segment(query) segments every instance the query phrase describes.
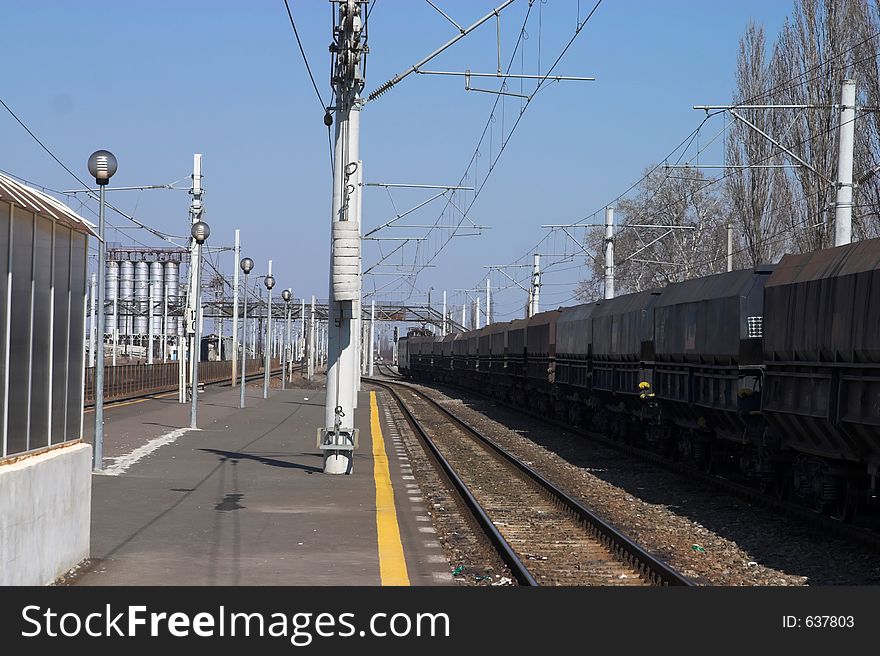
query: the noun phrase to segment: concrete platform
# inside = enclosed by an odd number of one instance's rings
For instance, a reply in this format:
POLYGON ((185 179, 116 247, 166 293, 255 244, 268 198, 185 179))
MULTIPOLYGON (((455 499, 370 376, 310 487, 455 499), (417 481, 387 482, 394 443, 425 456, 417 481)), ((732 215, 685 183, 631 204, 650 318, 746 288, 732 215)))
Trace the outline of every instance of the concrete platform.
MULTIPOLYGON (((377 401, 371 413, 371 394, 362 392, 355 420, 361 437, 351 476, 323 475, 322 456, 315 444, 316 427, 323 422, 324 390, 272 390, 270 399, 263 401, 259 387, 248 387, 247 409, 238 409, 239 389, 212 387, 201 395, 200 431, 188 431, 189 407, 170 397, 111 407, 105 411, 105 473, 93 475, 91 566, 74 582, 79 585, 431 585, 452 583, 449 566, 435 536, 400 442, 377 401)), ((88 435, 94 416, 88 412, 85 418, 88 435)))

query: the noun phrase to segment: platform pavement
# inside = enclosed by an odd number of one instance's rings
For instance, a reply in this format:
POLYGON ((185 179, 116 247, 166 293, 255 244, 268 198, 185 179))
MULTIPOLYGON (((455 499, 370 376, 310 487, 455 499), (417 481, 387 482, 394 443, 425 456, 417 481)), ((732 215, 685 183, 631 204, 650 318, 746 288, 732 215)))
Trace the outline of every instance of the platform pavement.
POLYGON ((369 393, 361 392, 356 417, 361 436, 351 475, 335 476, 322 474, 322 456, 315 443, 316 427, 323 422, 324 390, 272 390, 269 400, 263 400, 259 387, 248 387, 247 409, 238 409, 239 389, 213 387, 201 394, 199 431, 183 431, 189 424, 189 407, 169 397, 106 409, 106 473, 93 476, 92 535, 91 563, 74 582, 78 585, 378 585, 382 582, 427 585, 452 583, 448 564, 434 535, 394 428, 388 426, 384 411, 376 411, 385 442, 375 458, 369 393), (386 452, 388 479, 393 490, 394 510, 383 505, 377 522, 377 463, 386 452), (393 561, 394 534, 389 538, 387 518, 396 527, 405 562, 402 581, 393 561), (380 535, 384 524, 384 561, 380 564, 380 535))

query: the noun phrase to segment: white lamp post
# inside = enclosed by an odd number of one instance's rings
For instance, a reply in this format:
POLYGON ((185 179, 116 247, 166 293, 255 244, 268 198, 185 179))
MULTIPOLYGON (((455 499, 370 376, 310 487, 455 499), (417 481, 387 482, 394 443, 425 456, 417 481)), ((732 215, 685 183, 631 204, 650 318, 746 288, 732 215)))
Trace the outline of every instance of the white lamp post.
POLYGON ((88 158, 88 170, 95 179, 100 188, 99 203, 98 284, 97 301, 97 332, 95 386, 95 420, 93 462, 93 471, 103 470, 103 444, 104 404, 104 362, 105 298, 106 251, 105 244, 105 187, 118 168, 117 160, 111 152, 99 149, 88 158))

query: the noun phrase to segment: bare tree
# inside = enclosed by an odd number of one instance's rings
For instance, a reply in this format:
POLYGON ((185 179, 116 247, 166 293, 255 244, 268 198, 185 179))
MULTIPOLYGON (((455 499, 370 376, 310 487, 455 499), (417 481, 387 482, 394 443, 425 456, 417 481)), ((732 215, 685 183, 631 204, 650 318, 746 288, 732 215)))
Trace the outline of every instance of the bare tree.
MULTIPOLYGON (((697 169, 683 169, 667 172, 661 168, 649 173, 640 184, 633 198, 620 201, 616 214, 615 251, 615 288, 619 294, 661 287, 669 283, 723 271, 726 264, 726 238, 724 201, 719 189, 697 169), (657 226, 637 229, 635 225, 657 226)), ((587 236, 588 248, 600 255, 591 262, 592 277, 580 283, 576 292, 581 300, 591 300, 600 296, 604 274, 603 249, 604 230, 598 227, 587 236)))
MULTIPOLYGON (((791 230, 797 247, 803 252, 833 245, 835 186, 828 181, 836 178, 838 142, 839 111, 831 108, 839 104, 843 79, 854 78, 863 86, 858 96, 862 104, 877 96, 876 40, 869 37, 877 32, 876 8, 871 8, 865 0, 796 0, 793 16, 784 24, 774 52, 773 73, 778 90, 778 101, 787 104, 817 104, 819 108, 782 110, 773 113, 777 120, 777 132, 785 126, 789 127, 787 142, 795 153, 814 166, 822 176, 802 166, 778 182, 795 188, 790 195, 795 199, 789 216, 791 230)), ((860 160, 856 167, 857 174, 870 161, 871 145, 877 146, 877 123, 866 120, 863 111, 857 111, 856 142, 860 160)), ((877 198, 878 187, 876 181, 867 188, 868 193, 858 193, 856 203, 877 198)), ((860 212, 856 221, 856 236, 865 236, 870 233, 860 212)), ((869 209, 868 216, 876 213, 869 209)))
MULTIPOLYGON (((730 211, 730 221, 741 237, 734 259, 738 265, 754 266, 761 263, 773 261, 780 249, 772 238, 777 218, 773 193, 774 173, 778 174, 778 170, 766 167, 784 162, 778 155, 779 150, 770 141, 753 129, 737 120, 728 128, 726 148, 726 164, 738 168, 727 173, 724 190, 730 211)), ((741 39, 736 72, 736 89, 733 99, 734 104, 772 103, 772 95, 766 92, 772 88, 771 69, 766 57, 764 28, 751 21, 741 39)), ((775 126, 772 110, 740 108, 737 112, 764 132, 772 132, 775 126)))

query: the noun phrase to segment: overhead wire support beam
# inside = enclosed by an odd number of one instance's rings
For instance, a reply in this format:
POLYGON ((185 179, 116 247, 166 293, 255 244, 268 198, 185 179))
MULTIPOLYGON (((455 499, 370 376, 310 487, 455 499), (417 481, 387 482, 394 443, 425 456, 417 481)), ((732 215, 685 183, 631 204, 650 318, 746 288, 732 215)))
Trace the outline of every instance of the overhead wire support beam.
POLYGON ((435 71, 417 70, 415 73, 425 75, 456 76, 469 78, 474 77, 504 79, 524 79, 554 81, 596 81, 595 77, 549 75, 546 76, 542 75, 520 74, 499 72, 495 73, 480 73, 468 71, 461 72, 455 71, 435 71))
POLYGON ((487 14, 468 27, 460 30, 459 34, 454 37, 414 65, 385 83, 369 94, 365 103, 374 100, 389 90, 412 73, 417 71, 424 65, 466 36, 468 34, 512 4, 515 0, 506 0, 487 14))
MULTIPOLYGON (((160 189, 181 190, 188 191, 188 188, 179 187, 175 187, 171 184, 165 184, 163 185, 147 185, 135 186, 113 187, 109 187, 104 191, 123 191, 146 190, 160 189)), ((61 194, 95 193, 98 193, 99 190, 95 189, 76 189, 74 190, 63 190, 61 194)))
POLYGON ((421 184, 399 183, 362 183, 362 186, 367 187, 401 188, 439 189, 448 190, 462 190, 473 191, 474 187, 455 185, 435 185, 421 184))
POLYGON ((742 169, 746 168, 751 169, 778 169, 801 168, 802 164, 754 164, 732 165, 711 165, 701 164, 697 165, 689 164, 683 164, 673 165, 665 164, 664 169, 742 169))
POLYGON ((706 105, 694 105, 694 109, 707 111, 725 111, 733 117, 755 131, 781 150, 794 160, 807 168, 818 176, 828 184, 832 185, 836 184, 824 174, 756 125, 734 110, 743 108, 747 109, 752 108, 778 109, 795 108, 821 108, 826 106, 818 105, 767 105, 759 106, 731 105, 718 106, 706 105))

